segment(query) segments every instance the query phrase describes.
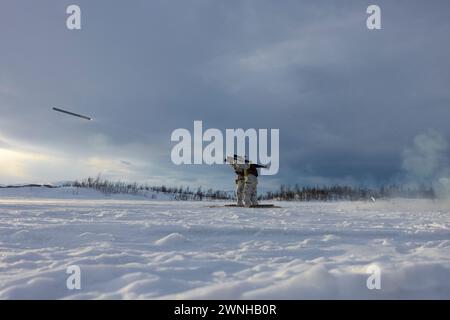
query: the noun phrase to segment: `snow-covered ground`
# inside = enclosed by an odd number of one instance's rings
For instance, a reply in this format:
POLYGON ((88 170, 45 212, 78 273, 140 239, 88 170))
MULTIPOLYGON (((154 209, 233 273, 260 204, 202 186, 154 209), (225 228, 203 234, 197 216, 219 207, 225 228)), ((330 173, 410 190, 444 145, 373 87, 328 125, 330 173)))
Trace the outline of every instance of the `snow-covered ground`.
POLYGON ((113 299, 157 298, 194 299, 251 299, 354 298, 358 299, 397 298, 450 298, 450 207, 447 203, 422 200, 397 200, 372 203, 354 202, 322 203, 279 202, 280 209, 211 208, 207 206, 220 203, 151 200, 140 197, 107 197, 91 191, 66 189, 0 189, 0 299, 26 298, 113 299), (81 270, 81 290, 69 290, 66 286, 66 267, 77 264, 81 270), (367 289, 368 267, 375 264, 381 269, 381 290, 367 289))

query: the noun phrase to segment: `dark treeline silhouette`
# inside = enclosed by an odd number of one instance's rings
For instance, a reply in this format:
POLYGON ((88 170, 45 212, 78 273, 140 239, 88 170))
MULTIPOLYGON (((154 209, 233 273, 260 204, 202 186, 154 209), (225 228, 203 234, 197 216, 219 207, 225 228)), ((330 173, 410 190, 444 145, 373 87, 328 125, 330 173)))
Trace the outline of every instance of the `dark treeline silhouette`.
POLYGON ((229 200, 233 198, 233 196, 226 192, 217 190, 210 189, 204 190, 200 187, 195 190, 192 190, 188 187, 170 187, 162 185, 163 186, 149 186, 146 184, 130 183, 118 181, 110 181, 99 177, 94 178, 90 177, 80 181, 70 182, 63 185, 79 188, 88 188, 96 190, 106 194, 119 194, 142 195, 146 195, 147 192, 159 193, 173 196, 174 200, 229 200))
POLYGON ((47 184, 22 184, 24 185, 19 184, 17 185, 0 185, 0 188, 7 189, 13 189, 31 187, 29 188, 36 187, 52 188, 56 188, 58 187, 53 185, 47 184))
POLYGON ((339 186, 339 185, 328 187, 329 186, 315 187, 302 187, 295 185, 294 187, 282 185, 278 191, 272 192, 270 191, 260 197, 260 199, 267 200, 303 201, 329 201, 348 200, 352 201, 363 200, 370 200, 371 198, 380 199, 397 198, 395 197, 408 198, 424 198, 433 199, 436 197, 435 192, 432 187, 427 187, 423 186, 417 187, 409 187, 401 185, 392 185, 382 186, 378 188, 367 188, 347 186, 339 186))
POLYGON ((175 196, 175 199, 180 200, 202 200, 206 199, 219 200, 229 200, 234 197, 228 193, 223 191, 210 189, 204 190, 200 187, 195 191, 191 190, 189 187, 183 188, 185 187, 177 187, 156 186, 148 188, 150 190, 159 193, 171 194, 175 196))
MULTIPOLYGON (((376 188, 369 188, 337 185, 333 186, 297 186, 281 185, 278 191, 269 191, 259 196, 260 200, 306 201, 338 201, 343 200, 352 201, 376 199, 403 198, 415 198, 436 199, 436 194, 434 189, 423 185, 418 187, 411 187, 399 184, 393 185, 387 185, 376 188)), ((203 190, 201 187, 192 189, 189 187, 150 186, 146 184, 142 184, 117 181, 102 179, 100 175, 95 178, 89 177, 80 181, 66 182, 62 186, 67 186, 79 188, 88 188, 100 191, 105 194, 124 194, 148 196, 152 198, 157 198, 157 194, 162 194, 170 196, 173 200, 235 200, 235 196, 233 192, 209 189, 203 190)), ((47 184, 26 184, 22 185, 0 185, 0 188, 14 188, 35 187, 58 188, 58 186, 47 184)))

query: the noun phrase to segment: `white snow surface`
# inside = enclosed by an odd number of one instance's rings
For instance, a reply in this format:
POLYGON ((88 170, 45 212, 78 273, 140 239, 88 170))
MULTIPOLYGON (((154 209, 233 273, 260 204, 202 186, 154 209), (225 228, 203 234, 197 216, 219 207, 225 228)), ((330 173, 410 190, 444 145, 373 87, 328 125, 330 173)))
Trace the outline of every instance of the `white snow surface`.
POLYGON ((265 209, 218 207, 212 208, 207 206, 224 204, 220 202, 191 202, 163 200, 129 196, 105 196, 90 190, 27 188, 23 189, 0 189, 0 299, 345 299, 450 299, 450 207, 448 202, 435 202, 427 200, 398 200, 370 202, 277 202, 282 208, 265 209), (65 283, 70 275, 65 272, 69 265, 78 265, 81 271, 81 290, 69 290, 65 283), (368 267, 376 264, 381 269, 381 290, 369 290, 366 284, 369 276, 368 267))

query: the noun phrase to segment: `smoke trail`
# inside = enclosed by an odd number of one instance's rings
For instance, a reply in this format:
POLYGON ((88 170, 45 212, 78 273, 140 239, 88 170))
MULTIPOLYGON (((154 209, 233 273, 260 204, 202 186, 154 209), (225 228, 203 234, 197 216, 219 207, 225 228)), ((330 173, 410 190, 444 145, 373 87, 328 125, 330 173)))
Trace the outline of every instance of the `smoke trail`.
POLYGON ((430 129, 428 132, 417 135, 413 141, 413 145, 405 149, 403 153, 403 160, 402 167, 406 174, 406 180, 409 185, 416 186, 420 186, 433 187, 438 197, 450 197, 450 171, 448 167, 449 160, 447 152, 448 148, 447 140, 438 132, 430 129))

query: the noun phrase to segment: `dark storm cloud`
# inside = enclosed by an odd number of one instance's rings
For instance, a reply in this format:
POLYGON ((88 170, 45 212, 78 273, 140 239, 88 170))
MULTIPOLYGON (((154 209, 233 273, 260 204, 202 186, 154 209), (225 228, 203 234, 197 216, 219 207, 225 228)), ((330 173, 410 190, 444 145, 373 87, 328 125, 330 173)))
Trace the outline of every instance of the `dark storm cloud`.
MULTIPOLYGON (((73 176, 85 173, 79 167, 93 165, 93 171, 105 166, 124 178, 225 187, 232 184, 230 169, 218 166, 209 167, 175 166, 170 162, 170 133, 181 127, 192 130, 193 120, 202 120, 205 128, 280 128, 280 173, 276 176, 262 178, 267 187, 281 183, 325 183, 329 182, 376 183, 388 181, 401 171, 402 152, 415 136, 429 129, 435 129, 448 138, 450 133, 446 122, 449 117, 450 46, 448 42, 450 4, 446 1, 377 1, 382 10, 382 31, 368 31, 365 26, 367 1, 206 1, 79 1, 82 11, 82 31, 68 31, 65 27, 65 9, 71 1, 40 1, 39 5, 26 1, 5 1, 0 12, 1 73, 0 78, 0 141, 15 141, 18 148, 32 148, 65 160, 68 169, 62 171, 73 176), (63 107, 94 117, 93 123, 84 123, 52 113, 52 106, 63 107)), ((31 175, 40 178, 36 169, 31 175)), ((53 179, 67 178, 57 175, 53 179)))

